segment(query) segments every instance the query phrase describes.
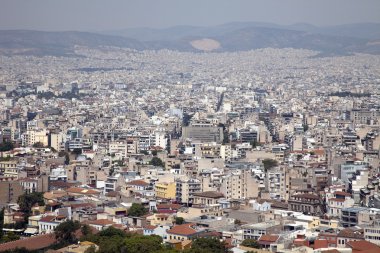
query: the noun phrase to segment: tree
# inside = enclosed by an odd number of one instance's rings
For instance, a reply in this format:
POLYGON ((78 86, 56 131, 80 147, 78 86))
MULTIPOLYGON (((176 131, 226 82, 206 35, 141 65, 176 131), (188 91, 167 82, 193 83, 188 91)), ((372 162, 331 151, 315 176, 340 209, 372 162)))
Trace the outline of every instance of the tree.
POLYGON ((89 225, 86 224, 81 227, 81 232, 83 236, 88 236, 92 234, 92 231, 89 225))
POLYGON ((272 168, 277 166, 278 164, 279 163, 275 160, 271 159, 264 159, 263 162, 264 167, 265 171, 266 171, 272 168))
POLYGON ((21 239, 19 238, 21 237, 15 234, 15 233, 11 231, 11 232, 6 233, 3 237, 1 241, 3 243, 9 242, 17 240, 21 239))
POLYGON ((262 247, 260 245, 256 240, 252 239, 247 239, 243 240, 241 244, 242 246, 254 248, 259 249, 262 247))
POLYGON ((40 206, 44 206, 44 202, 43 195, 41 192, 35 192, 28 194, 26 193, 20 196, 19 197, 17 203, 19 204, 21 211, 27 214, 27 215, 31 213, 31 208, 36 204, 38 204, 40 206))
POLYGON ((131 207, 128 210, 128 216, 136 217, 140 217, 148 213, 148 209, 146 208, 141 204, 137 203, 133 203, 131 207))
POLYGON ((74 243, 76 239, 75 236, 75 231, 79 229, 80 227, 80 223, 77 221, 68 220, 58 225, 55 230, 56 240, 57 238, 58 242, 68 244, 74 243))
POLYGON ((156 252, 163 249, 162 243, 162 239, 160 236, 156 235, 147 236, 139 235, 135 235, 125 240, 125 247, 128 253, 138 253, 142 252, 147 253, 156 252))
POLYGON ((65 151, 60 151, 58 154, 59 157, 65 157, 65 165, 66 165, 70 164, 70 160, 69 153, 65 151))
POLYGON ((151 152, 153 156, 157 156, 158 151, 156 150, 152 150, 151 152))
POLYGON ((65 165, 69 165, 70 163, 70 157, 68 153, 66 153, 65 156, 65 165))
POLYGON ((106 228, 108 229, 103 230, 97 234, 102 237, 111 237, 115 236, 126 237, 127 235, 128 234, 123 231, 119 229, 115 228, 111 226, 111 227, 106 228))
POLYGON ((33 144, 33 147, 36 148, 44 148, 44 144, 41 142, 37 142, 33 144))
POLYGON ((157 167, 163 167, 165 166, 163 162, 160 158, 156 157, 153 157, 150 162, 149 164, 150 164, 157 167))
MULTIPOLYGON (((5 208, 2 208, 0 211, 0 232, 1 230, 2 231, 4 223, 4 212, 5 208)), ((3 233, 1 232, 0 233, 0 242, 2 238, 3 237, 3 233)))
POLYGON ((90 247, 86 249, 84 253, 96 253, 96 247, 93 245, 90 246, 90 247))
POLYGON ((193 253, 223 253, 228 252, 228 250, 225 242, 221 242, 218 238, 198 238, 193 241, 193 242, 190 250, 184 252, 193 253))
POLYGON ((252 148, 256 148, 257 146, 257 142, 258 141, 254 140, 250 142, 250 144, 252 148))
POLYGON ((185 222, 184 218, 180 217, 176 217, 175 220, 175 224, 180 225, 185 223, 185 222))
POLYGON ((6 142, 8 141, 0 143, 0 152, 4 152, 12 150, 14 147, 13 143, 11 142, 6 142))

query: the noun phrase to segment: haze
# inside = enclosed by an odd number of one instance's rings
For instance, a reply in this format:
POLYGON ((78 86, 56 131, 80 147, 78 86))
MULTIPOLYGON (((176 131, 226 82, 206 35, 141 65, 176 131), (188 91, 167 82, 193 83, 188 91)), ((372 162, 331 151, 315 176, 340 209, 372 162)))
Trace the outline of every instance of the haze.
POLYGON ((67 0, 63 1, 51 0, 30 0, 26 1, 14 0, 2 0, 0 11, 0 29, 28 29, 52 31, 72 30, 85 31, 99 31, 138 27, 145 27, 160 28, 181 25, 209 26, 236 21, 253 21, 268 22, 280 24, 308 23, 320 26, 368 22, 380 23, 380 1, 376 0, 315 0, 311 1, 301 0, 284 0, 280 1, 268 0, 263 1, 249 0, 193 0, 189 1, 171 0, 137 0, 133 1, 127 0, 110 0, 106 1, 98 0, 67 0))

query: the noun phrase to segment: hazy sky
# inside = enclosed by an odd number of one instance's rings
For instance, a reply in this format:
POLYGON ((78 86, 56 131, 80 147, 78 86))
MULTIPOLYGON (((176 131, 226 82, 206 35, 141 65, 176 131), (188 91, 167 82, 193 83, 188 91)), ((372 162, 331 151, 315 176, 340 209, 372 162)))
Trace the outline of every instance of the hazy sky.
POLYGON ((270 22, 280 24, 291 24, 301 22, 310 23, 318 26, 363 22, 375 22, 380 23, 380 0, 251 0, 0 0, 0 29, 25 29, 48 30, 71 30, 92 31, 109 30, 136 27, 154 27, 158 28, 179 25, 197 25, 206 26, 220 24, 235 21, 253 21, 270 22))

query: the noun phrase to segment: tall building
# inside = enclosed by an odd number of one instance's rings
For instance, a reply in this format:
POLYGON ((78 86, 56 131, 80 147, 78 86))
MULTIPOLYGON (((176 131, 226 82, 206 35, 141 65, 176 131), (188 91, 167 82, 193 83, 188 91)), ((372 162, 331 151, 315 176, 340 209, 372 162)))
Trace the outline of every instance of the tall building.
POLYGON ((212 124, 204 123, 198 123, 196 124, 192 124, 191 126, 185 127, 182 128, 182 138, 186 139, 187 138, 192 139, 192 141, 209 142, 214 142, 221 143, 223 140, 223 128, 221 127, 213 126, 212 124))
POLYGON ((19 196, 23 194, 24 193, 22 185, 17 181, 4 181, 0 182, 0 207, 4 207, 6 204, 11 203, 16 203, 19 196))
POLYGON ((252 177, 250 169, 236 169, 221 178, 221 183, 220 192, 228 199, 239 199, 258 198, 258 188, 259 184, 254 177, 252 177))
POLYGON ((181 203, 185 203, 188 205, 193 203, 194 198, 193 194, 199 192, 201 192, 201 183, 198 179, 183 180, 180 179, 176 181, 176 201, 180 202, 181 203))

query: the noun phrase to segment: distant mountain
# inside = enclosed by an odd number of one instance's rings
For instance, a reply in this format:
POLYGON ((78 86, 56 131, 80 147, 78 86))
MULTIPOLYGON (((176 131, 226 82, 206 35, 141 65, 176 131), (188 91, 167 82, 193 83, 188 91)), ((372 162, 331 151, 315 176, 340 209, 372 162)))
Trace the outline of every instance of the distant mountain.
POLYGON ((143 44, 136 40, 118 36, 114 36, 91 33, 83 32, 48 32, 24 30, 7 30, 3 31, 0 31, 0 52, 6 52, 16 54, 50 55, 69 55, 74 53, 73 49, 75 45, 79 45, 91 47, 105 46, 126 47, 140 50, 144 48, 143 44))
POLYGON ((176 26, 162 29, 144 28, 134 28, 102 32, 99 33, 127 37, 142 41, 170 41, 179 39, 190 36, 220 36, 226 33, 247 28, 271 28, 288 30, 303 31, 315 34, 329 35, 374 40, 380 40, 380 24, 376 23, 361 23, 332 26, 320 27, 305 23, 298 23, 290 25, 278 25, 273 23, 257 22, 231 22, 224 24, 210 27, 190 26, 176 26))
POLYGON ((163 29, 139 28, 103 32, 99 34, 84 32, 49 32, 17 30, 0 31, 0 53, 7 54, 52 55, 74 55, 74 45, 80 45, 89 47, 110 46, 129 48, 138 50, 151 49, 155 50, 162 49, 167 49, 183 51, 205 51, 209 50, 220 51, 242 51, 268 47, 277 48, 285 48, 308 49, 320 51, 322 55, 337 55, 355 53, 361 53, 380 54, 380 24, 369 23, 344 25, 327 27, 318 27, 308 24, 301 23, 285 26, 270 23, 248 22, 233 22, 211 27, 179 26, 163 29))

